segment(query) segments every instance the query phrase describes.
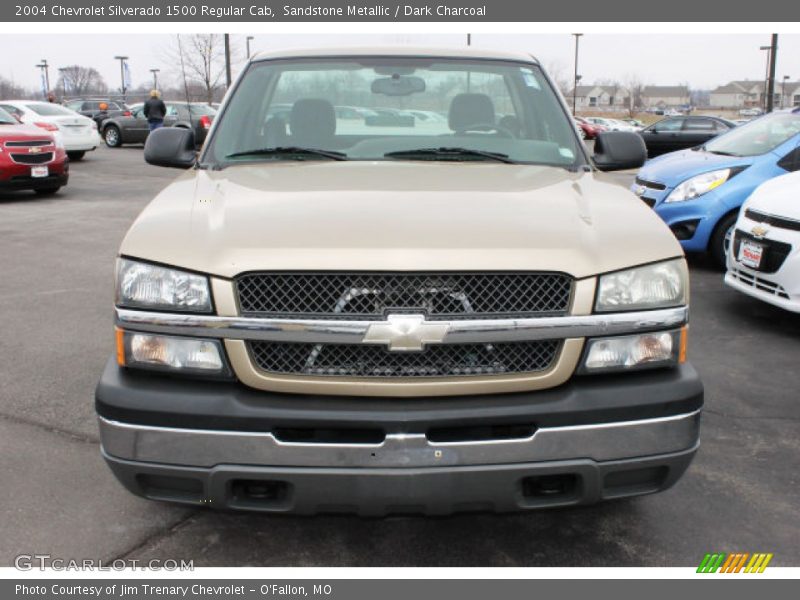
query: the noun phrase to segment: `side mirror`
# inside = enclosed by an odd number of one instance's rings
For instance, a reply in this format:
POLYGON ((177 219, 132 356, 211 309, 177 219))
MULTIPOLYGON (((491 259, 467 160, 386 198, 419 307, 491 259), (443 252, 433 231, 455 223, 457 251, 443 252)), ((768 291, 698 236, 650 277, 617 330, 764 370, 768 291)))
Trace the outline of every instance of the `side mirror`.
POLYGON ((611 131, 598 134, 594 148, 594 160, 596 167, 602 171, 610 171, 639 168, 647 161, 647 149, 641 136, 637 133, 629 132, 611 131))
POLYGON ((144 158, 147 163, 158 166, 178 168, 190 168, 195 165, 196 159, 194 132, 188 129, 175 127, 162 127, 151 132, 147 138, 144 150, 144 158))

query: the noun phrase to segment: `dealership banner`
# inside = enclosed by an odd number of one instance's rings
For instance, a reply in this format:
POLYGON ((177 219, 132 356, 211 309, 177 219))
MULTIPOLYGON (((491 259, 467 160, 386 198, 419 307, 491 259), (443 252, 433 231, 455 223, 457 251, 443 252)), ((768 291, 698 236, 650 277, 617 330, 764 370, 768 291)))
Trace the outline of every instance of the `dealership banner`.
POLYGON ((569 2, 555 2, 539 0, 209 0, 18 0, 0 4, 0 21, 21 22, 89 22, 96 21, 119 22, 325 22, 424 22, 428 21, 499 22, 563 22, 580 20, 586 22, 651 22, 658 21, 681 22, 775 22, 800 21, 800 3, 783 0, 761 0, 756 4, 739 0, 721 3, 717 0, 671 0, 667 5, 637 0, 573 0, 569 2))
POLYGON ((130 579, 48 579, 0 580, 0 596, 5 600, 86 600, 90 599, 113 600, 177 600, 220 599, 261 600, 272 598, 284 600, 417 600, 442 600, 448 598, 463 600, 530 600, 534 598, 593 598, 599 600, 610 598, 646 598, 650 600, 672 600, 683 597, 724 597, 728 600, 749 599, 754 597, 787 598, 795 596, 796 586, 792 580, 774 579, 746 580, 721 577, 714 582, 682 579, 649 580, 645 579, 621 581, 609 579, 559 580, 436 580, 402 579, 390 580, 314 579, 258 580, 130 579))

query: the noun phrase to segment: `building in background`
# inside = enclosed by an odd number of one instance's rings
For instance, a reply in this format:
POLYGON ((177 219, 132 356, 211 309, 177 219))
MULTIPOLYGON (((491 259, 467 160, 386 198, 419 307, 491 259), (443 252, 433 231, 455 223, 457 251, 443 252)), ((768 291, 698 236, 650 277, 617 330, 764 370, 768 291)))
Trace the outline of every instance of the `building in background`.
POLYGON ((690 92, 688 86, 645 86, 642 91, 641 95, 642 103, 645 108, 675 108, 690 106, 690 92))
MULTIPOLYGON (((618 85, 579 85, 576 89, 576 105, 578 110, 584 109, 609 109, 628 108, 630 103, 630 92, 622 86, 618 85)), ((572 98, 572 89, 568 94, 568 98, 572 98)))

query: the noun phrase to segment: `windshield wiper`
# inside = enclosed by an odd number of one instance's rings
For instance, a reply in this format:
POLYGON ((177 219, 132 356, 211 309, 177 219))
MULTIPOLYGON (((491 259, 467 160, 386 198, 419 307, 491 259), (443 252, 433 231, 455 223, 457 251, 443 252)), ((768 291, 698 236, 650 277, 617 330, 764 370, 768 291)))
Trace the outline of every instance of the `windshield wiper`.
POLYGON ((289 156, 293 155, 300 156, 312 156, 340 161, 347 160, 347 155, 341 152, 312 148, 296 146, 279 146, 277 147, 271 147, 239 151, 228 155, 224 158, 232 158, 246 156, 289 156))
POLYGON ((724 156, 739 157, 742 156, 735 153, 724 151, 710 150, 705 146, 700 146, 699 149, 712 154, 724 156))
POLYGON ((506 154, 478 150, 460 147, 440 147, 436 148, 423 148, 388 152, 383 155, 388 158, 407 158, 411 159, 418 158, 448 158, 469 157, 495 161, 512 164, 517 164, 506 154))

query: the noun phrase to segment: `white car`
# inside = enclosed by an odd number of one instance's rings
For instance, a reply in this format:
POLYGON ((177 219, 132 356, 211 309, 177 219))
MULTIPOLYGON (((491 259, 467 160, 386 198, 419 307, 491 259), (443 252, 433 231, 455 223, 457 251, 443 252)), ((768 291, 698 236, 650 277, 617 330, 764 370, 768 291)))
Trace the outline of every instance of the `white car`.
POLYGON ((618 131, 635 132, 638 130, 631 125, 622 121, 616 119, 599 117, 586 117, 585 119, 591 123, 605 127, 609 131, 618 131))
MULTIPOLYGON (((758 187, 743 205, 735 227, 728 253, 725 283, 738 291, 793 312, 800 312, 800 201, 800 170, 767 181, 758 187)), ((794 153, 800 155, 800 150, 794 153)))
POLYGON ((81 160, 86 152, 96 149, 100 142, 97 125, 92 119, 60 105, 45 102, 20 100, 8 101, 4 100, 0 102, 0 107, 15 116, 23 123, 33 124, 53 133, 59 138, 71 160, 81 160))

